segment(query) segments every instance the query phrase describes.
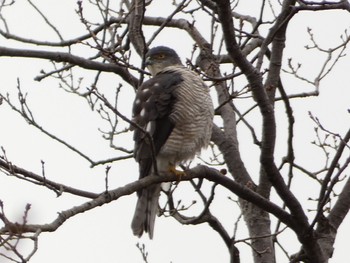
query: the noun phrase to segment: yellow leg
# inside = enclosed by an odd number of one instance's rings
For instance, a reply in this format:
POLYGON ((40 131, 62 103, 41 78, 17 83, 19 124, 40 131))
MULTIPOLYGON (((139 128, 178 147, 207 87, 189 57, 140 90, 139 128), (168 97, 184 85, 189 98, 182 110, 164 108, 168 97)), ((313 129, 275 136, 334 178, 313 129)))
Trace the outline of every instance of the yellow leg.
POLYGON ((169 172, 174 174, 179 177, 180 180, 181 178, 181 177, 186 175, 187 174, 183 171, 176 170, 176 169, 175 165, 171 164, 170 163, 168 170, 169 168, 169 172))

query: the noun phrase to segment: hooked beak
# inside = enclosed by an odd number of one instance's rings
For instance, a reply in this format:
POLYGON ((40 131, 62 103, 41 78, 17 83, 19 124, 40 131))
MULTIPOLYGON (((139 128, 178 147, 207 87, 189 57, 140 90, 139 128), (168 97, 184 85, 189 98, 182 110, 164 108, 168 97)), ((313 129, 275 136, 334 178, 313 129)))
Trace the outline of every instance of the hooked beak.
POLYGON ((145 61, 145 65, 146 67, 152 65, 153 63, 153 62, 150 57, 146 57, 145 61))

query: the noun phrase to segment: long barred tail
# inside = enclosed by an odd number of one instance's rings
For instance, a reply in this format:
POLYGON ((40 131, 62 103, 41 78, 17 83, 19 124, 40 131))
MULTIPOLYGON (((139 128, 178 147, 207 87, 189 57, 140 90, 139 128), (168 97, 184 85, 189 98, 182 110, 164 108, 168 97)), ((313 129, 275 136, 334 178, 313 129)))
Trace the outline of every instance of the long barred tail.
POLYGON ((158 202, 161 188, 160 183, 156 185, 152 185, 142 190, 141 194, 138 199, 134 215, 131 226, 134 235, 141 237, 144 232, 148 232, 150 239, 153 238, 155 219, 157 213, 158 207, 158 202))

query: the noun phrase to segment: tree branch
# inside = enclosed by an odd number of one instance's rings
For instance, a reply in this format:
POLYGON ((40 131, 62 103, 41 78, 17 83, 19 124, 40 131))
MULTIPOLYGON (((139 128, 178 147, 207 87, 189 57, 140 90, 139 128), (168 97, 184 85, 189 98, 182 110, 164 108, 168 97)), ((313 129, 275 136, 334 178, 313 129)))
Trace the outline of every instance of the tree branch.
POLYGON ((349 177, 338 198, 338 199, 331 210, 328 216, 329 223, 336 229, 338 229, 345 217, 348 213, 350 208, 350 177, 349 177))
POLYGON ((12 48, 0 47, 0 57, 15 57, 36 58, 50 60, 57 62, 64 62, 79 66, 85 69, 102 71, 107 72, 112 72, 117 74, 122 77, 125 81, 131 85, 131 86, 136 87, 138 83, 138 79, 133 76, 128 72, 127 68, 114 64, 108 64, 100 62, 90 60, 77 56, 67 53, 62 52, 40 51, 36 50, 16 49, 12 48))
POLYGON ((97 197, 99 195, 94 193, 93 193, 79 189, 67 186, 50 180, 44 177, 19 167, 6 160, 0 159, 0 169, 10 175, 13 175, 19 178, 24 178, 29 179, 36 183, 45 187, 56 190, 56 193, 61 194, 64 192, 83 197, 90 198, 92 199, 97 197))
MULTIPOLYGON (((90 210, 96 207, 101 206, 110 202, 118 199, 123 196, 129 195, 150 185, 153 184, 164 182, 178 181, 178 176, 173 174, 166 174, 161 176, 149 176, 110 191, 102 193, 98 195, 94 195, 93 200, 86 202, 81 205, 72 208, 65 211, 60 212, 58 217, 51 224, 37 225, 26 225, 19 229, 22 233, 27 232, 35 232, 39 229, 44 232, 53 232, 63 224, 68 219, 76 215, 90 210)), ((205 178, 211 181, 219 184, 226 188, 240 197, 248 201, 253 203, 259 207, 274 215, 285 224, 295 230, 297 227, 292 216, 282 209, 273 203, 257 194, 248 188, 221 174, 218 170, 200 165, 187 171, 186 172, 186 176, 182 177, 183 182, 189 180, 196 178, 205 178)), ((0 233, 6 233, 13 227, 19 228, 17 223, 9 223, 9 225, 1 229, 0 228, 0 233)), ((12 168, 1 160, 1 164, 8 168, 9 170, 14 169, 18 172, 29 173, 13 166, 12 168)))

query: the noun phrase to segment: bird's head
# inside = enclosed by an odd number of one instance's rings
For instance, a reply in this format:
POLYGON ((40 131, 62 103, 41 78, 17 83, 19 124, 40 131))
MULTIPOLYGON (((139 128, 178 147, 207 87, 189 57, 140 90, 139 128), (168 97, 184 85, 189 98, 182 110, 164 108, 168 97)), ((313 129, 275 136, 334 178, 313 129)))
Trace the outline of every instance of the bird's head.
POLYGON ((159 46, 151 49, 146 53, 145 60, 145 64, 150 72, 154 76, 160 71, 169 66, 182 65, 181 61, 179 57, 176 52, 172 49, 164 46, 159 46))

